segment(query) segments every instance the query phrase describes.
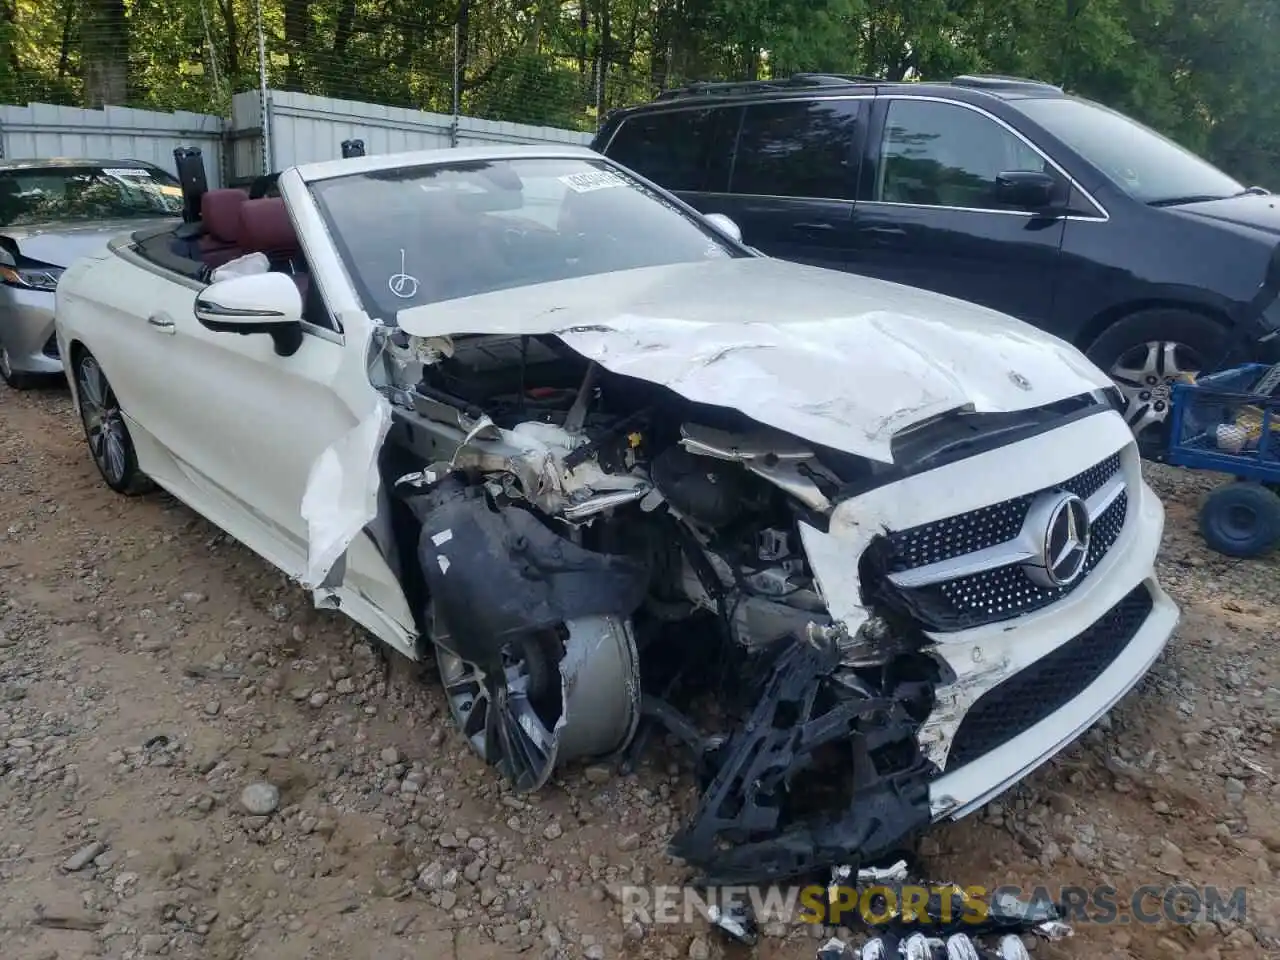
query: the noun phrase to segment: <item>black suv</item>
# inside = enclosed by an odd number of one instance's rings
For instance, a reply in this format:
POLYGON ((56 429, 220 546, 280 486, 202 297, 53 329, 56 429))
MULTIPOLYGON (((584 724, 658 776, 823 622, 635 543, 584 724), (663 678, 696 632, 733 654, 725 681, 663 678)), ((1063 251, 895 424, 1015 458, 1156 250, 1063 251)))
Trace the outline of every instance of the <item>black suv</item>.
MULTIPOLYGON (((947 83, 890 83, 859 77, 804 74, 781 81, 701 84, 666 92, 654 102, 612 113, 593 142, 593 148, 677 194, 705 214, 720 213, 734 220, 747 243, 770 255, 927 288, 1012 314, 1077 345, 1118 381, 1129 401, 1128 416, 1149 455, 1158 450, 1168 407, 1169 386, 1181 374, 1221 360, 1226 332, 1258 290, 1280 233, 1280 204, 1268 191, 1239 183, 1188 151, 1119 113, 1038 82, 1005 77, 964 76, 947 83)), ((1280 306, 1265 321, 1280 327, 1280 306)))

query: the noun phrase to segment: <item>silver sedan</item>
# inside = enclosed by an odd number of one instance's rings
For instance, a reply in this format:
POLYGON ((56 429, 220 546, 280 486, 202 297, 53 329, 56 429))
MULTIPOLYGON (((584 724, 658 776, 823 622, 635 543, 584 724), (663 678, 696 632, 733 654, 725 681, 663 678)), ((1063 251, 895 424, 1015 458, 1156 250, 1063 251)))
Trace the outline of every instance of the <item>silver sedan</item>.
POLYGON ((63 367, 54 335, 54 292, 63 270, 78 258, 105 249, 107 241, 117 235, 163 225, 169 227, 182 208, 180 183, 160 167, 137 161, 52 159, 0 161, 0 376, 13 388, 27 387, 43 375, 62 374, 63 367))

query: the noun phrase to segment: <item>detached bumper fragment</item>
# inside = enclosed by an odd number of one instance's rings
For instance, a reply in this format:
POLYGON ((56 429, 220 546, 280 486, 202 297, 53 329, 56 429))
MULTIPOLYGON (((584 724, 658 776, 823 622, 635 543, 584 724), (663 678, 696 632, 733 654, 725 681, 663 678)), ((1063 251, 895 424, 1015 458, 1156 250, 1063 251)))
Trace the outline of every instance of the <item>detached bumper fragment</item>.
POLYGON ((691 823, 673 838, 670 852, 706 873, 703 882, 714 885, 773 882, 817 873, 852 860, 865 864, 886 857, 931 823, 928 784, 934 770, 914 741, 914 725, 897 699, 862 697, 831 679, 840 662, 836 648, 795 641, 776 659, 762 696, 744 724, 706 758, 713 772, 691 823))

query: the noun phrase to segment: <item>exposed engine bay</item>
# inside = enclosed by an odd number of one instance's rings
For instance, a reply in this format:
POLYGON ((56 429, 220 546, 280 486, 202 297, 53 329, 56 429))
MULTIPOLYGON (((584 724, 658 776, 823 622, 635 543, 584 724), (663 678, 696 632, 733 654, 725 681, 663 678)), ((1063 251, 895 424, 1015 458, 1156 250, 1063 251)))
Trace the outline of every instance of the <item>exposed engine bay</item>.
MULTIPOLYGON (((892 858, 931 822, 929 784, 940 770, 916 739, 940 687, 954 679, 905 599, 883 576, 867 576, 862 622, 833 621, 801 541, 800 526, 825 531, 832 504, 885 481, 898 469, 768 429, 730 408, 694 403, 662 385, 605 370, 552 335, 421 338, 387 330, 379 347, 394 421, 379 464, 394 503, 401 579, 440 669, 453 718, 476 751, 521 791, 540 788, 558 766, 594 756, 631 764, 655 732, 675 736, 693 752, 702 795, 698 809, 671 849, 713 884, 767 882, 892 858)), ((918 465, 975 442, 974 427, 944 427, 903 434, 918 465)), ((1012 424, 989 414, 982 429, 997 437, 1012 424)), ((1030 411, 1016 425, 1061 412, 1030 411)), ((876 564, 876 549, 853 562, 876 564)))

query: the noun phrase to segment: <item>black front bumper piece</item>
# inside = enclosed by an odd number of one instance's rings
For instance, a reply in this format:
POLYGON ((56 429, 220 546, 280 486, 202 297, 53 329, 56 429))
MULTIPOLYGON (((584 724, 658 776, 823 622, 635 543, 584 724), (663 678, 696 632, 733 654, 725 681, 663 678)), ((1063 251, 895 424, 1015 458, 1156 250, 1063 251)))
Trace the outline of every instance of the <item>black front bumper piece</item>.
POLYGON ((796 640, 776 660, 756 706, 745 723, 707 757, 711 775, 691 823, 673 838, 669 851, 704 873, 701 882, 712 885, 767 883, 825 872, 835 865, 873 863, 902 848, 931 822, 928 784, 938 771, 922 754, 914 738, 915 725, 896 698, 859 697, 832 679, 838 667, 838 652, 796 640), (822 803, 835 795, 844 802, 836 806, 822 803))

